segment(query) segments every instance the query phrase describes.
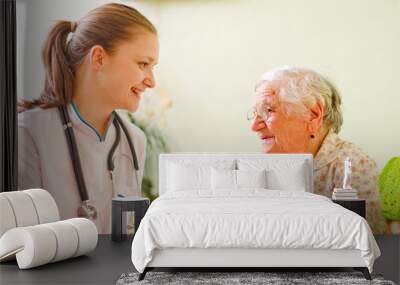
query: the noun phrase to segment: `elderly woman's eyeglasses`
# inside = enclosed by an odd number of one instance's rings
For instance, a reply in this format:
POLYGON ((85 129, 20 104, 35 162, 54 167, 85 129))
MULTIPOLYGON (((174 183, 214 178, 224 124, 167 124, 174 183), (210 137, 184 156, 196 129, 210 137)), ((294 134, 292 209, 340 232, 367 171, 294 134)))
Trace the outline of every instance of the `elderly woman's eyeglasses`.
POLYGON ((253 107, 252 109, 248 111, 247 116, 247 120, 251 121, 255 119, 256 117, 260 117, 262 120, 266 121, 274 111, 274 110, 267 106, 260 106, 258 107, 253 107))

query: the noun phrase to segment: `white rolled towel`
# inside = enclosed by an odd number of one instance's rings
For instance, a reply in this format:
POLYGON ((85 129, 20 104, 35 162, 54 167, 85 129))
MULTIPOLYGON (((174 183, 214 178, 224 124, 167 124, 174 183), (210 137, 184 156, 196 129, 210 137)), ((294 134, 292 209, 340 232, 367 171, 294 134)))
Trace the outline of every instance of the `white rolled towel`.
POLYGON ((16 257, 18 265, 20 269, 26 269, 36 267, 47 263, 54 262, 85 254, 91 251, 96 247, 98 239, 98 233, 95 224, 90 220, 83 218, 74 218, 72 219, 51 223, 25 227, 14 228, 7 231, 0 239, 0 261, 4 261, 16 257))
POLYGON ((0 237, 8 230, 16 227, 16 221, 11 204, 7 198, 1 195, 0 196, 0 237))
POLYGON ((58 208, 54 199, 47 190, 39 189, 31 189, 27 190, 21 191, 4 192, 0 193, 0 237, 11 228, 18 227, 23 227, 58 221, 60 218, 58 208))
POLYGON ((56 203, 54 199, 48 191, 41 189, 28 189, 21 192, 29 195, 33 202, 38 219, 39 224, 41 224, 59 221, 60 219, 59 211, 56 203))

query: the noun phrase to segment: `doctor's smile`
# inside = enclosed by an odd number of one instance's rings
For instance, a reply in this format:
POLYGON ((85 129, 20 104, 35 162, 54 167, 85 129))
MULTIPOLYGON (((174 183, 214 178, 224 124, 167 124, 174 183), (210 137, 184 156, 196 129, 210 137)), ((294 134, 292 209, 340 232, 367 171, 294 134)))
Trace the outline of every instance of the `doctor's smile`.
POLYGON ((132 87, 131 90, 131 95, 132 95, 139 100, 140 100, 141 96, 141 93, 145 91, 144 90, 140 90, 134 87, 132 87))

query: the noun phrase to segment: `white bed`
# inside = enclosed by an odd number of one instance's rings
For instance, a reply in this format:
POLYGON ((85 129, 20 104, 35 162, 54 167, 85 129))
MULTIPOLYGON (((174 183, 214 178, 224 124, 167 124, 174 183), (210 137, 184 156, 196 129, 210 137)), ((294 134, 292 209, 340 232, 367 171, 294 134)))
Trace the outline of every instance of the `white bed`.
POLYGON ((132 261, 137 270, 142 273, 140 279, 144 278, 146 271, 156 267, 252 267, 353 267, 362 270, 366 278, 370 278, 374 260, 381 254, 368 224, 362 217, 331 202, 328 198, 313 194, 312 156, 304 154, 276 155, 254 154, 165 154, 160 156, 159 165, 159 185, 160 197, 151 204, 135 235, 132 246, 132 261))

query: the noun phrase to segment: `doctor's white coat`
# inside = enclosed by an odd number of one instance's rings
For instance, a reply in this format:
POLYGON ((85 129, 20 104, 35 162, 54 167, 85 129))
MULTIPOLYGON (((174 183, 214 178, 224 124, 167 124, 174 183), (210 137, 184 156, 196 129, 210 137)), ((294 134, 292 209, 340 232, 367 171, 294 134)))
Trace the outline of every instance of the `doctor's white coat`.
MULTIPOLYGON (((19 159, 18 168, 18 175, 19 189, 42 188, 50 192, 55 199, 60 211, 61 220, 76 217, 81 201, 69 152, 66 138, 57 108, 44 109, 36 108, 19 114, 18 121, 18 155, 19 159)), ((98 217, 94 221, 100 234, 111 233, 111 204, 113 193, 134 196, 142 196, 137 186, 141 185, 143 174, 146 144, 145 134, 136 126, 128 120, 126 114, 120 114, 134 144, 139 164, 139 171, 135 173, 132 157, 126 137, 121 128, 121 141, 114 154, 114 160, 115 168, 112 182, 107 167, 107 157, 116 136, 115 126, 110 121, 104 137, 100 137, 96 131, 81 117, 74 104, 69 104, 68 109, 76 139, 85 181, 91 203, 97 209, 98 217)))

